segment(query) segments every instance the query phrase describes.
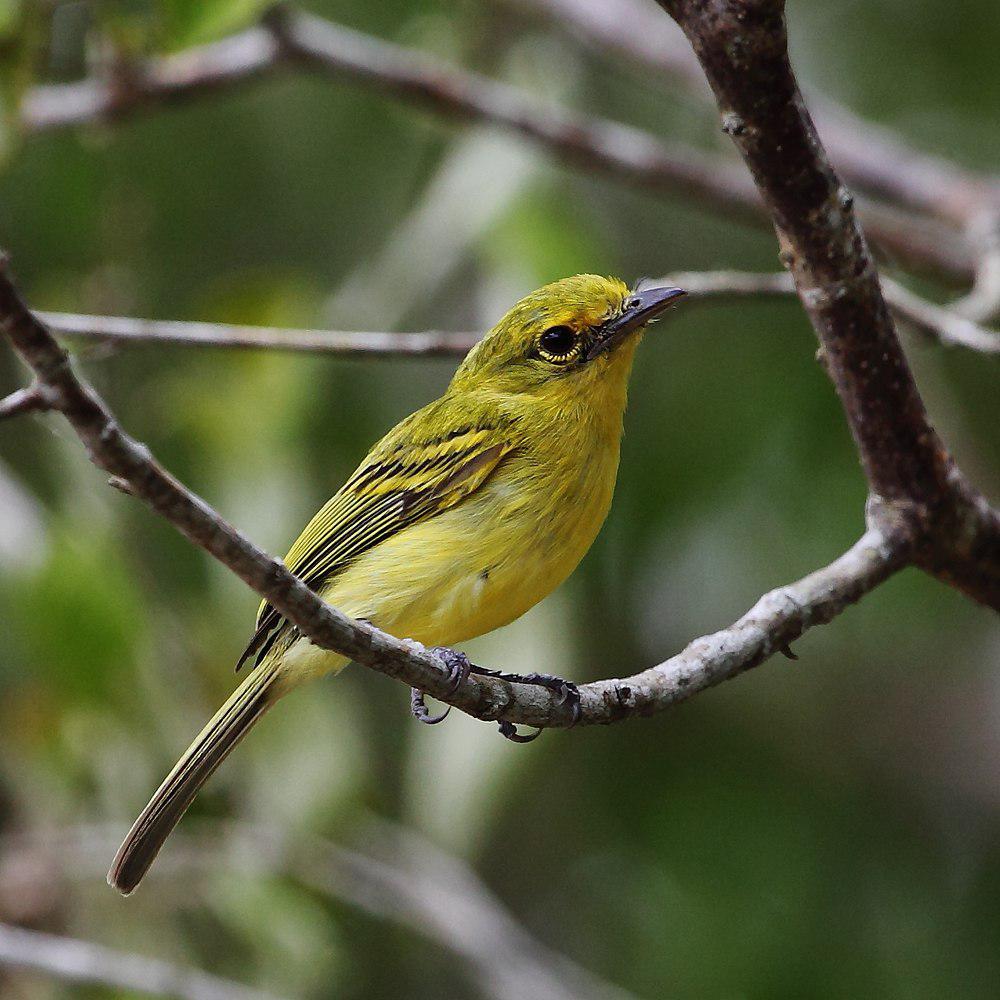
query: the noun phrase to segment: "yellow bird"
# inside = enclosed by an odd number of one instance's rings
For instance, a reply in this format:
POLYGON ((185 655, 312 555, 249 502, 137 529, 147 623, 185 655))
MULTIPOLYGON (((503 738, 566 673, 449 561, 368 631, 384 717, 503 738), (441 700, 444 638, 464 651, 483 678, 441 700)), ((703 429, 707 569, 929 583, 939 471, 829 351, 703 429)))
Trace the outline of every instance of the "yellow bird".
MULTIPOLYGON (((458 682, 471 665, 450 647, 514 621, 551 592, 573 571, 592 544, 609 510, 617 472, 629 373, 641 334, 684 291, 671 287, 631 290, 620 280, 580 274, 548 285, 519 301, 465 358, 443 396, 402 421, 375 445, 353 475, 310 522, 285 558, 289 568, 333 606, 393 634, 442 648, 458 682)), ((314 646, 265 603, 259 608, 256 630, 239 664, 254 657, 255 667, 185 752, 137 819, 114 859, 107 880, 126 895, 135 888, 200 788, 253 725, 280 698, 307 680, 343 669, 347 659, 314 646)), ((414 715, 430 722, 419 694, 414 693, 414 715)), ((538 682, 573 687, 554 678, 531 675, 538 682)))

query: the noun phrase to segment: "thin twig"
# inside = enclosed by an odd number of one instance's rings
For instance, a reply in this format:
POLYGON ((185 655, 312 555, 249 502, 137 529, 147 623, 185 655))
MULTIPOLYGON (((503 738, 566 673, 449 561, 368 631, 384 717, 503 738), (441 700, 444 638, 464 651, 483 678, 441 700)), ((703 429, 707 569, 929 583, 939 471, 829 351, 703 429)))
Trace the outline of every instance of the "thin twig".
MULTIPOLYGON (((360 83, 459 120, 488 122, 505 127, 540 144, 569 165, 606 175, 659 194, 684 195, 698 200, 713 210, 760 225, 768 219, 752 183, 737 163, 726 161, 678 141, 668 143, 638 128, 553 107, 512 87, 466 71, 445 68, 427 56, 332 23, 310 14, 287 9, 274 12, 265 26, 252 28, 219 42, 132 66, 126 86, 119 80, 50 85, 30 90, 22 101, 21 120, 28 133, 117 119, 158 106, 182 101, 296 63, 360 83)), ((972 281, 976 261, 964 237, 919 218, 890 212, 873 204, 865 219, 870 233, 901 259, 954 280, 972 281)))
MULTIPOLYGON (((360 356, 463 356, 479 338, 475 334, 432 331, 405 333, 329 331, 124 317, 42 312, 35 314, 56 333, 124 345, 156 343, 219 348, 259 349, 360 356)), ((883 291, 891 308, 912 327, 948 346, 958 346, 989 354, 1000 353, 1000 334, 985 328, 947 308, 928 302, 895 281, 883 279, 883 291)), ((657 280, 686 289, 689 302, 712 302, 769 297, 793 297, 796 293, 789 273, 726 271, 708 272, 673 272, 657 280)))
MULTIPOLYGON (((96 392, 76 375, 69 359, 40 320, 30 313, 6 275, 0 273, 0 326, 38 379, 52 391, 55 404, 76 431, 94 464, 127 482, 133 494, 171 523, 191 541, 222 562, 319 647, 344 654, 365 665, 400 680, 481 719, 498 719, 540 726, 572 726, 577 720, 570 704, 548 689, 473 675, 453 693, 447 667, 432 653, 418 651, 364 622, 351 619, 325 603, 278 560, 264 553, 161 467, 147 448, 126 434, 96 392)), ((731 628, 696 641, 677 657, 634 677, 581 686, 581 715, 577 724, 606 724, 635 713, 650 714, 758 664, 818 622, 828 621, 908 561, 907 526, 883 520, 883 528, 873 529, 839 560, 801 581, 766 596, 731 628)))
POLYGON ((22 98, 19 118, 22 129, 30 134, 100 122, 110 122, 145 108, 182 101, 248 81, 277 68, 283 57, 272 33, 262 28, 252 28, 224 39, 167 56, 148 60, 130 68, 127 80, 87 79, 67 84, 37 85, 27 90, 22 98))
POLYGON ((68 982, 100 986, 108 989, 134 991, 151 996, 174 997, 180 1000, 276 1000, 273 995, 193 969, 136 954, 119 951, 91 942, 0 924, 0 966, 36 971, 68 982))
MULTIPOLYGON (((487 121, 509 128, 541 145, 571 165, 603 173, 656 193, 685 194, 699 200, 712 209, 758 222, 767 215, 746 175, 726 161, 678 141, 668 142, 634 127, 545 105, 513 88, 472 73, 454 69, 445 70, 419 53, 355 32, 304 12, 281 12, 269 22, 289 53, 322 71, 349 76, 389 93, 465 120, 487 121)), ((962 260, 969 251, 964 239, 925 220, 875 205, 864 207, 865 223, 874 238, 903 259, 953 277, 967 278, 962 260)))
POLYGON ((0 420, 28 413, 48 410, 52 408, 52 403, 49 395, 39 383, 16 390, 0 401, 0 420))
POLYGON ((973 246, 978 248, 978 262, 972 288, 966 296, 950 304, 950 308, 970 319, 988 323, 1000 319, 1000 205, 980 212, 970 221, 967 231, 973 246))
POLYGON ((420 53, 348 29, 304 12, 287 12, 270 23, 291 57, 317 71, 361 82, 393 97, 408 100, 458 120, 488 122, 503 126, 539 143, 571 165, 608 174, 656 192, 687 195, 759 223, 762 210, 753 187, 737 163, 721 161, 681 142, 669 143, 639 129, 610 120, 585 116, 541 101, 513 87, 464 70, 444 67, 420 53))
POLYGON ((927 301, 892 279, 882 276, 881 281, 883 293, 891 309, 899 319, 920 332, 930 334, 945 345, 961 347, 987 354, 1000 355, 1000 333, 986 328, 958 313, 954 306, 943 307, 927 301))
POLYGON ((37 312, 37 316, 53 330, 61 334, 121 344, 161 343, 222 348, 262 349, 312 353, 332 353, 350 356, 382 356, 391 355, 414 356, 463 355, 478 339, 473 334, 430 331, 402 333, 314 330, 169 320, 157 320, 129 317, 37 312))

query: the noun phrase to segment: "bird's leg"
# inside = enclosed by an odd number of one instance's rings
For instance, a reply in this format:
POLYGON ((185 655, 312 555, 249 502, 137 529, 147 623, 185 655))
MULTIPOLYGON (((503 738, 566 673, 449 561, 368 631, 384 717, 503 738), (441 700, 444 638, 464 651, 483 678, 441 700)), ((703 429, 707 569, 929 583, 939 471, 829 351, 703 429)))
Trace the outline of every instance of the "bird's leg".
MULTIPOLYGON (((453 694, 468 677, 473 665, 464 653, 445 647, 435 647, 429 650, 445 663, 448 669, 450 690, 453 694)), ((429 725, 434 725, 444 721, 451 709, 450 705, 439 715, 431 716, 424 702, 424 693, 417 688, 411 688, 411 713, 416 720, 429 725)), ((422 644, 419 650, 424 651, 422 644)))

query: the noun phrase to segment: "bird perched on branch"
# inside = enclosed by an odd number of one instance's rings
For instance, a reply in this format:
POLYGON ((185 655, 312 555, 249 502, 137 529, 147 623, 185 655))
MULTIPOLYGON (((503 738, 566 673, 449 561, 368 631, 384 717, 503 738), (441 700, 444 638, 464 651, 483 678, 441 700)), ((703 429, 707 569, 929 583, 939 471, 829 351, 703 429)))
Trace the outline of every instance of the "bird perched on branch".
MULTIPOLYGON (((580 274, 548 285, 519 301, 466 357, 443 396, 402 421, 375 445, 353 475, 309 523, 286 557, 287 567, 329 603, 388 632, 437 647, 458 685, 474 666, 450 647, 512 622, 556 588, 572 572, 592 544, 609 510, 616 478, 629 373, 642 332, 684 292, 672 287, 631 290, 619 280, 580 274)), ((237 667, 253 658, 254 668, 185 752, 133 825, 114 860, 107 880, 126 895, 135 888, 202 785, 254 724, 284 695, 309 679, 341 671, 347 659, 313 645, 266 603, 259 608, 256 630, 237 667)), ((501 676, 559 687, 568 698, 576 691, 570 683, 543 675, 501 676)), ((440 721, 428 716, 419 692, 414 692, 413 713, 424 722, 440 721)), ((524 741, 506 725, 504 734, 524 741)))

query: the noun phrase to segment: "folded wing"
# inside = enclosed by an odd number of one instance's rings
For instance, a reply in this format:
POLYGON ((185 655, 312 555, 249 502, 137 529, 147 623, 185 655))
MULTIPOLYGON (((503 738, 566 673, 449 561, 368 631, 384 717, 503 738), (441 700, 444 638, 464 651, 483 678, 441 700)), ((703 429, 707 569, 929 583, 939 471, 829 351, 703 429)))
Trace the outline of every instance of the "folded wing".
MULTIPOLYGON (((467 427, 441 436, 424 437, 407 425, 423 415, 423 411, 397 427, 391 436, 379 443, 349 480, 312 519, 285 557, 286 566, 316 592, 324 588, 355 559, 402 529, 428 519, 456 505, 483 485, 514 447, 505 428, 494 426, 467 427)), ((288 625, 278 612, 264 601, 258 612, 256 631, 237 665, 237 671, 250 656, 260 661, 288 625)))

